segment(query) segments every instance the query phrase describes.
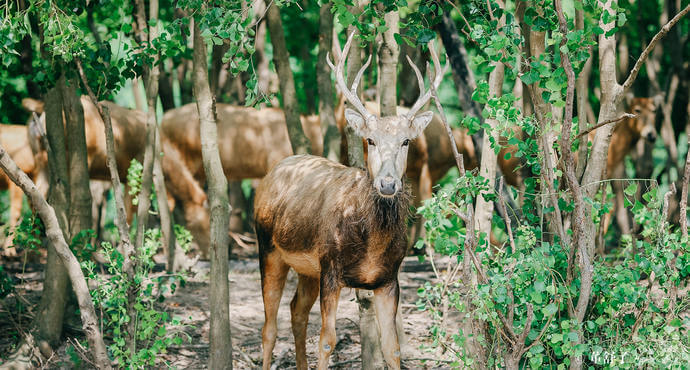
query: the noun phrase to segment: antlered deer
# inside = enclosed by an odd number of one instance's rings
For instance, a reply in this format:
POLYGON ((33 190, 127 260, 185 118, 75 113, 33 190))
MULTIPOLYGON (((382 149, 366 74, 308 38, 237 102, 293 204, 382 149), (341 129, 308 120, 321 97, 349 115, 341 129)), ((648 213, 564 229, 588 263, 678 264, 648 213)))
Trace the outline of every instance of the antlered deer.
MULTIPOLYGON (((357 74, 352 87, 348 87, 343 76, 344 63, 353 39, 351 33, 336 67, 329 63, 335 73, 337 86, 356 110, 346 109, 345 117, 358 135, 366 139, 369 145, 367 169, 350 168, 323 158, 306 155, 292 156, 282 161, 269 172, 257 188, 255 202, 255 223, 259 245, 260 265, 265 313, 265 324, 262 332, 263 354, 263 369, 269 369, 277 332, 276 315, 288 271, 291 267, 300 275, 297 290, 291 304, 292 328, 295 339, 297 368, 307 369, 305 344, 308 313, 319 293, 322 323, 319 345, 318 369, 326 369, 329 357, 335 346, 335 318, 340 291, 343 286, 373 290, 384 358, 390 368, 400 369, 400 351, 395 325, 399 293, 397 273, 407 248, 405 229, 409 198, 403 183, 410 140, 418 136, 434 117, 432 112, 417 113, 432 95, 420 85, 420 97, 407 114, 379 118, 369 112, 356 95, 356 88, 371 59, 367 61, 357 74)), ((433 56, 437 74, 431 84, 438 87, 442 78, 438 56, 433 56)))
MULTIPOLYGON (((45 195, 45 184, 46 186, 41 164, 36 160, 29 144, 28 130, 26 126, 20 125, 0 124, 0 143, 6 149, 8 153, 19 167, 23 171, 36 183, 45 195)), ((4 171, 0 171, 0 190, 9 190, 10 206, 10 215, 8 224, 9 232, 13 231, 21 215, 21 211, 23 195, 22 190, 9 180, 4 171)), ((15 256, 17 251, 13 248, 9 248, 12 242, 12 237, 8 236, 4 241, 3 250, 3 254, 10 256, 15 256)))

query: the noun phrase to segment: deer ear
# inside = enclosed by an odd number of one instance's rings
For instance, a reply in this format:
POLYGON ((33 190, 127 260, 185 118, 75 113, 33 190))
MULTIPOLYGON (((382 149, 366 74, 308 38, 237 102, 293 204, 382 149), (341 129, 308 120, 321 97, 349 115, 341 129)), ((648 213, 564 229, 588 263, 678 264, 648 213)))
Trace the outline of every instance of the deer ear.
POLYGON ((365 137, 366 125, 365 118, 361 114, 354 110, 347 108, 345 110, 345 117, 348 123, 354 130, 357 135, 361 137, 365 137))
POLYGON ((35 99, 29 98, 25 98, 23 99, 22 100, 22 105, 24 109, 30 112, 35 112, 40 115, 44 112, 44 102, 35 99))
POLYGON ((433 112, 429 111, 415 115, 415 116, 410 123, 410 127, 413 132, 414 138, 420 135, 431 121, 433 117, 433 112))

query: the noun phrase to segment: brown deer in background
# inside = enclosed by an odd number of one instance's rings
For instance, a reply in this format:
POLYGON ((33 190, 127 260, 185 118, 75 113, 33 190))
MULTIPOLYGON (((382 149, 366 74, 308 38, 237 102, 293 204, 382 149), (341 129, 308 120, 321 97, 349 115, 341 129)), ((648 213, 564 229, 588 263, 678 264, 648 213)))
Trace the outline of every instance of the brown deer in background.
MULTIPOLYGON (((297 369, 307 369, 306 332, 309 312, 319 293, 322 322, 320 335, 318 369, 327 369, 330 354, 336 345, 335 326, 336 312, 340 291, 344 286, 374 290, 374 301, 384 357, 390 368, 400 369, 400 350, 395 325, 399 293, 397 273, 407 249, 405 228, 408 211, 408 196, 402 180, 406 167, 409 142, 422 132, 433 117, 433 112, 417 113, 432 95, 420 85, 420 97, 407 114, 379 118, 369 112, 356 95, 356 88, 371 59, 358 72, 351 88, 347 86, 343 74, 345 56, 335 65, 329 64, 335 72, 338 87, 356 110, 345 109, 346 119, 358 135, 366 138, 369 146, 366 170, 348 167, 323 158, 305 155, 293 156, 282 161, 267 174, 256 191, 255 206, 255 223, 259 245, 260 265, 265 313, 265 324, 262 332, 263 354, 263 369, 269 369, 277 332, 277 312, 288 270, 294 268, 299 276, 298 287, 291 304, 292 329, 295 340, 297 369)), ((431 84, 437 87, 443 78, 438 57, 433 55, 437 74, 431 84)), ((351 33, 341 55, 346 56, 353 40, 351 33)))

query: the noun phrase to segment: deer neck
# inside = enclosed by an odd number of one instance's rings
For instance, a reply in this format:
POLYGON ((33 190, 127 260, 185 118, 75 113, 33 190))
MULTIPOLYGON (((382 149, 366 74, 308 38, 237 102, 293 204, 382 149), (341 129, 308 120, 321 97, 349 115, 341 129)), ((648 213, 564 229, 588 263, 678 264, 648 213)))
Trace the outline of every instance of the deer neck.
POLYGON ((366 179, 368 197, 365 201, 367 210, 366 212, 371 221, 369 224, 374 229, 371 231, 382 231, 386 232, 395 231, 404 231, 406 219, 409 212, 410 191, 408 187, 404 185, 404 190, 399 192, 392 198, 383 197, 377 192, 373 186, 373 179, 368 175, 366 179))

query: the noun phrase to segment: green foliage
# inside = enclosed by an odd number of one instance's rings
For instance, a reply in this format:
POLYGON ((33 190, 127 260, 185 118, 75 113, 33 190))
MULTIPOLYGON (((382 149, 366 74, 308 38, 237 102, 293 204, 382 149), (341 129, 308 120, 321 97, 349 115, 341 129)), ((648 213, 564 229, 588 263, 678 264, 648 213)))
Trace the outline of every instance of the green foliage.
POLYGON ((136 206, 138 205, 138 195, 141 190, 141 185, 143 174, 143 166, 137 159, 132 159, 129 166, 127 174, 127 184, 129 188, 128 194, 131 196, 133 205, 136 206))
MULTIPOLYGON (((580 295, 581 281, 577 252, 571 252, 571 241, 561 239, 556 229, 555 213, 572 219, 574 204, 571 192, 563 186, 563 172, 556 167, 552 184, 546 183, 543 138, 560 132, 560 124, 549 112, 542 123, 515 108, 516 98, 508 92, 492 97, 487 80, 480 78, 472 98, 484 106, 483 117, 494 120, 495 127, 467 119, 461 124, 474 132, 480 128, 497 135, 490 137, 490 145, 496 154, 510 145, 532 175, 525 179, 520 208, 506 211, 515 217, 509 230, 504 219, 496 215, 492 222, 493 233, 501 242, 490 247, 488 235, 467 235, 466 222, 478 196, 498 202, 504 197, 488 187, 488 181, 470 173, 445 183, 434 197, 417 211, 425 218, 426 239, 417 243, 417 248, 427 244, 426 251, 437 279, 423 283, 418 290, 417 308, 428 311, 433 321, 430 331, 432 337, 431 352, 441 349, 452 357, 454 367, 473 366, 473 354, 466 352, 468 334, 449 318, 467 315, 487 324, 486 337, 476 338, 488 353, 489 367, 503 367, 515 346, 524 346, 525 352, 519 353, 520 367, 541 368, 567 367, 574 356, 584 356, 586 365, 609 368, 682 367, 690 360, 690 338, 687 318, 680 314, 688 308, 688 298, 678 299, 677 290, 690 278, 688 241, 681 238, 680 233, 663 220, 661 192, 656 186, 636 201, 637 186, 631 185, 625 189, 625 207, 633 211, 635 224, 642 230, 637 236, 625 236, 623 248, 610 259, 598 259, 595 264, 592 300, 581 325, 572 313, 580 295), (506 332, 526 335, 523 343, 511 343, 506 332), (478 280, 476 285, 467 280, 473 273, 478 280)), ((626 23, 627 15, 617 7, 615 14, 600 11, 594 1, 573 2, 575 7, 585 11, 585 30, 561 34, 552 1, 539 1, 525 11, 525 22, 534 29, 546 32, 546 52, 533 61, 522 55, 522 38, 512 14, 506 13, 506 26, 498 27, 499 7, 494 4, 490 12, 485 2, 462 3, 462 13, 470 19, 469 37, 482 48, 471 58, 480 76, 492 71, 496 62, 506 64, 506 86, 516 81, 541 87, 542 97, 549 107, 562 108, 565 104, 566 75, 561 65, 562 55, 567 53, 578 74, 596 35, 603 33, 597 22, 616 23, 613 34, 626 23)), ((612 205, 600 192, 595 199, 585 199, 591 211, 586 217, 598 224, 612 205)), ((573 238, 572 230, 565 230, 566 238, 573 238)), ((573 142, 572 150, 577 151, 580 142, 573 142)), ((568 23, 573 28, 572 13, 568 23)))
POLYGON ((14 248, 18 249, 31 250, 37 251, 39 247, 43 245, 41 238, 45 233, 44 227, 40 218, 35 213, 22 217, 20 223, 15 227, 12 244, 14 248))
POLYGON ((103 324, 106 332, 112 335, 113 342, 108 348, 119 367, 134 368, 147 368, 160 365, 155 362, 159 354, 166 352, 168 347, 181 344, 185 335, 184 326, 180 319, 156 308, 155 304, 163 300, 166 293, 174 293, 177 287, 185 284, 184 276, 179 274, 150 278, 154 265, 152 257, 160 246, 160 231, 156 229, 146 230, 144 244, 136 256, 135 275, 131 281, 123 269, 124 256, 108 242, 102 243, 101 250, 105 258, 109 276, 99 275, 96 271, 96 265, 90 261, 82 261, 82 267, 88 280, 92 280, 98 288, 91 292, 95 305, 103 311, 103 324), (136 349, 133 354, 126 344, 126 339, 129 335, 128 324, 133 319, 135 323, 135 336, 136 349), (133 286, 136 293, 133 316, 127 311, 128 293, 133 286))

